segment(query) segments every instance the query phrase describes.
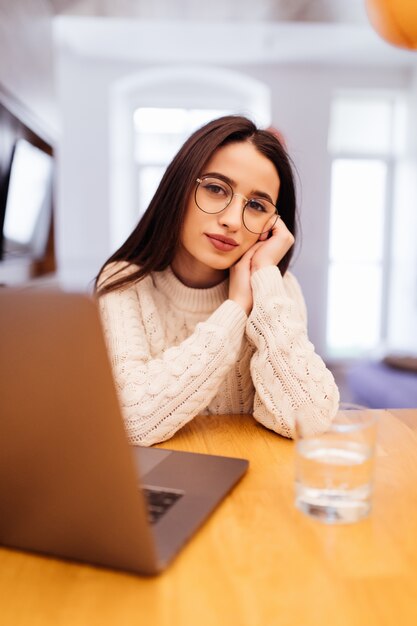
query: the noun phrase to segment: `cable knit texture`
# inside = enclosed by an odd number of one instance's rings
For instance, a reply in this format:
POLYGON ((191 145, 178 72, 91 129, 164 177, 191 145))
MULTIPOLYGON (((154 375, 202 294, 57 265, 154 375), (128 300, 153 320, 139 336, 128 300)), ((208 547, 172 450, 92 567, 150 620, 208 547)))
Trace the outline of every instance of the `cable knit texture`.
MULTIPOLYGON (((100 297, 99 304, 104 330, 129 439, 133 444, 150 445, 166 440, 198 414, 235 414, 252 413, 256 419, 268 428, 289 438, 294 435, 295 416, 300 416, 314 431, 324 430, 337 411, 339 394, 333 378, 307 338, 305 303, 295 277, 288 272, 282 277, 277 267, 270 266, 257 271, 252 277, 254 305, 249 318, 237 303, 227 299, 228 281, 208 289, 193 289, 182 284, 169 269, 151 274, 141 281, 100 297)), ((122 272, 130 272, 137 267, 114 263, 102 274, 102 280, 122 267, 122 272)))

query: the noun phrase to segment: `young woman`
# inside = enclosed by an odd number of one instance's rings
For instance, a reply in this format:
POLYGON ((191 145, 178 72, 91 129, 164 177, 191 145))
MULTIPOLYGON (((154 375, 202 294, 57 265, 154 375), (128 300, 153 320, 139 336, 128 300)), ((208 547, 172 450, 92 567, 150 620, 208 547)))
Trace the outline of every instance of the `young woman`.
POLYGON ((273 133, 259 129, 248 119, 238 116, 227 116, 208 123, 189 138, 168 167, 146 213, 124 244, 109 259, 99 273, 96 286, 104 329, 129 438, 132 444, 151 445, 167 439, 198 414, 251 414, 266 427, 286 437, 293 437, 295 416, 299 416, 315 430, 324 430, 337 412, 339 396, 335 381, 307 338, 305 305, 297 281, 288 270, 296 234, 296 207, 294 182, 290 161, 283 146, 273 133))

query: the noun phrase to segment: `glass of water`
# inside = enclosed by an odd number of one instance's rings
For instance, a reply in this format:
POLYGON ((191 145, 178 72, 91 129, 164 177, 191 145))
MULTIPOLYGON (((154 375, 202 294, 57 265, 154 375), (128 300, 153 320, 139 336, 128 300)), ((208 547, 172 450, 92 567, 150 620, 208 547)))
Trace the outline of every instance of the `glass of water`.
POLYGON ((326 432, 313 434, 307 421, 300 415, 296 421, 296 488, 295 502, 298 509, 315 518, 330 524, 355 522, 367 516, 371 510, 373 483, 373 472, 378 416, 378 411, 352 405, 341 405, 340 410, 326 432))

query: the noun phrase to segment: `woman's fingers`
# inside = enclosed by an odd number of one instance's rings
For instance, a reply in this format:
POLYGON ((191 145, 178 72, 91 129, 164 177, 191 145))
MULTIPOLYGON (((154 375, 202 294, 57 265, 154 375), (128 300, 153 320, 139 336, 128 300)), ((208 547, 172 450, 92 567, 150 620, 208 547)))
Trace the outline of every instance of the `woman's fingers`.
POLYGON ((254 255, 261 244, 262 243, 257 243, 249 249, 234 266, 230 267, 229 284, 229 298, 239 303, 248 315, 249 315, 253 305, 253 299, 250 278, 251 280, 251 263, 254 255))
POLYGON ((293 235, 288 229, 283 221, 279 219, 274 226, 272 230, 272 236, 261 239, 265 235, 261 235, 257 245, 260 245, 255 251, 252 260, 252 272, 269 265, 277 265, 292 246, 295 240, 293 235))

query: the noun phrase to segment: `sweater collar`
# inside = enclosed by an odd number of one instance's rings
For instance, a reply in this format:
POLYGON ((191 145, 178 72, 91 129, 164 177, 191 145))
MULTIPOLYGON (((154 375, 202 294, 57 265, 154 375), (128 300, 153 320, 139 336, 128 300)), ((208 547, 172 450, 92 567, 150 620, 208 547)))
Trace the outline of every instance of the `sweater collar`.
POLYGON ((175 276, 170 267, 160 272, 152 272, 153 281, 157 289, 161 292, 178 308, 192 312, 212 312, 222 304, 228 297, 228 279, 213 287, 205 289, 199 288, 192 288, 185 285, 175 276))

